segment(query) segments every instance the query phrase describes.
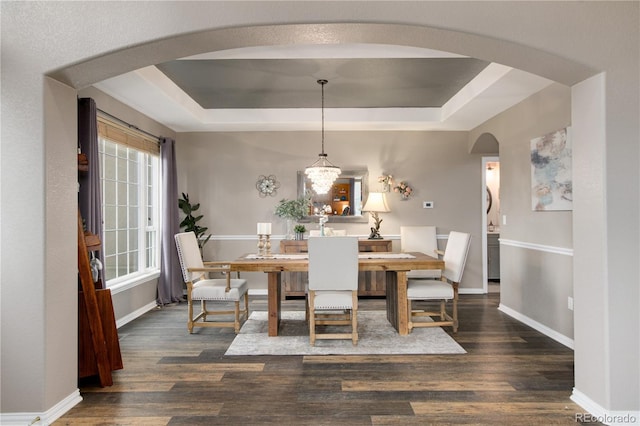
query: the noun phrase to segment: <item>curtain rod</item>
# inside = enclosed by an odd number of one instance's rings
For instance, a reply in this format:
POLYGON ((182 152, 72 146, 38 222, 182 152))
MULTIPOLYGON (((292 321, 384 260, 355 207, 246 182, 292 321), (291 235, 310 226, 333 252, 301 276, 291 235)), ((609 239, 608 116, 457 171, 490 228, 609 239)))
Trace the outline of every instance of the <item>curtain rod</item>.
POLYGON ((133 129, 139 132, 143 133, 156 139, 157 139, 159 142, 161 138, 155 135, 125 121, 105 111, 98 108, 96 110, 103 114, 124 124, 131 129, 133 129))

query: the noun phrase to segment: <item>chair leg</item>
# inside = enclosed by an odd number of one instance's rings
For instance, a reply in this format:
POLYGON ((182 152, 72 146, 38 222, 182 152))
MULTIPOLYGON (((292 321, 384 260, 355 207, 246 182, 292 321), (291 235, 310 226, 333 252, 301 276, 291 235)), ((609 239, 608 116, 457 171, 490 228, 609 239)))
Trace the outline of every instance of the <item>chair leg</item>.
POLYGON ((240 330, 240 302, 235 300, 234 305, 234 328, 235 334, 238 334, 240 330))
POLYGON ((246 315, 245 320, 249 318, 250 313, 249 312, 249 303, 248 292, 244 294, 245 309, 245 313, 246 315))
POLYGON ((192 292, 193 283, 192 282, 188 282, 186 283, 187 291, 188 314, 187 325, 187 327, 190 334, 194 333, 193 332, 194 325, 193 314, 193 301, 191 296, 192 292))
POLYGON ((453 328, 453 332, 457 334, 458 324, 458 310, 457 303, 458 297, 457 292, 456 290, 452 303, 452 308, 453 328))
POLYGON ((446 302, 445 300, 441 300, 440 305, 440 320, 443 321, 446 319, 446 302))
POLYGON ((187 325, 189 333, 192 334, 193 332, 194 325, 193 318, 193 303, 190 297, 188 299, 188 316, 187 325))
POLYGON ((353 291, 352 296, 352 308, 351 312, 352 320, 352 343, 354 346, 357 345, 358 341, 357 315, 358 307, 358 300, 357 291, 353 291))
POLYGON ((309 291, 308 308, 307 306, 308 313, 310 336, 310 345, 313 346, 315 345, 316 336, 315 333, 315 314, 314 303, 315 295, 313 291, 309 291))

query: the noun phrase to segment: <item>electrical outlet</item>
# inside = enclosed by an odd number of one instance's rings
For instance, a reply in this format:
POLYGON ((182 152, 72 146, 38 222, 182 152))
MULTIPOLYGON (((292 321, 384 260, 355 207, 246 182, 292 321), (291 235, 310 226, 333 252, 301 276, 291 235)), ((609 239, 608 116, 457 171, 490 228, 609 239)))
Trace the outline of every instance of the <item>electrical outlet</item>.
POLYGON ((573 311, 574 307, 574 302, 573 297, 569 296, 568 299, 568 309, 572 311, 573 311))
POLYGON ((435 207, 433 201, 423 201, 423 208, 427 209, 435 207))

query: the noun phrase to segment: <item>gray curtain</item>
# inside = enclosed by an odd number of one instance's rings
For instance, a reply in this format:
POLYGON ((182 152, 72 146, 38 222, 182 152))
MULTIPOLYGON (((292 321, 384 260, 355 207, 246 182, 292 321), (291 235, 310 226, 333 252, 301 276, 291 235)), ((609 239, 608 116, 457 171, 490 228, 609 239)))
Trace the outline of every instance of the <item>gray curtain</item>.
POLYGON ((162 186, 162 221, 160 254, 161 258, 160 263, 161 270, 158 284, 157 303, 161 305, 183 301, 183 282, 175 244, 174 235, 179 232, 179 218, 178 199, 177 178, 175 156, 175 141, 170 138, 160 137, 162 186))
MULTIPOLYGON (((79 172, 79 191, 78 200, 80 212, 85 223, 86 230, 97 235, 102 239, 103 220, 102 213, 100 170, 97 122, 97 109, 95 101, 91 98, 79 98, 78 103, 78 144, 80 151, 87 156, 89 167, 88 172, 79 172)), ((104 288, 104 272, 100 270, 98 280, 95 284, 96 288, 104 288)), ((104 251, 100 250, 93 253, 105 266, 104 251)))

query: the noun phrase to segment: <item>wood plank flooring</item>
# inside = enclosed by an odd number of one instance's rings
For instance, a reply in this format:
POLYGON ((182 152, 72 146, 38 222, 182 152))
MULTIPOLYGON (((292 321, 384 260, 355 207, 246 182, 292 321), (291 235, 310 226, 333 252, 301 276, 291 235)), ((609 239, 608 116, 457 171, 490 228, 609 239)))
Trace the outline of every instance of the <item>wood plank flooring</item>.
MULTIPOLYGON (((101 388, 88 381, 80 384, 83 401, 58 420, 55 425, 251 425, 267 424, 290 425, 411 425, 455 424, 502 425, 575 425, 575 414, 585 412, 569 399, 573 385, 573 351, 497 311, 499 294, 460 296, 460 329, 454 337, 469 353, 462 355, 341 356, 269 356, 223 357, 234 336, 233 329, 201 328, 189 336, 186 325, 186 304, 182 303, 154 310, 121 328, 119 332, 124 369, 113 372, 114 386, 101 388)), ((360 309, 384 309, 384 299, 360 299, 360 309)), ((266 310, 266 297, 251 298, 251 310, 266 310)), ((282 303, 285 310, 302 310, 303 300, 287 300, 282 303)))

